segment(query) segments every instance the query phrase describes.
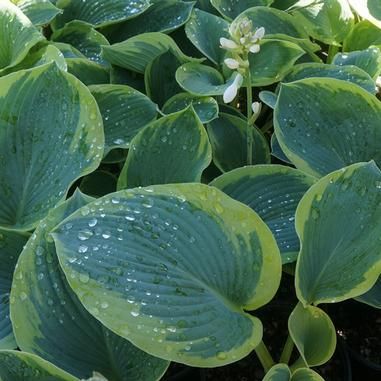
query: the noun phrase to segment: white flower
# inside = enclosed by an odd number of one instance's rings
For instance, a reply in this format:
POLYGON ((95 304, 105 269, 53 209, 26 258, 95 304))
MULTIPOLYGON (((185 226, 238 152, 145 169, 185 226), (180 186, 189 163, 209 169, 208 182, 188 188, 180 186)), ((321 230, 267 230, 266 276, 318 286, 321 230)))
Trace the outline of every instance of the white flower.
POLYGON ((239 68, 240 65, 238 61, 234 59, 230 58, 228 58, 224 60, 225 65, 230 69, 234 70, 239 68))
POLYGON ((252 110, 254 114, 254 115, 258 115, 260 113, 262 106, 263 105, 259 102, 254 102, 252 105, 252 110))
POLYGON ((224 103, 229 103, 233 101, 237 95, 238 91, 238 90, 241 86, 243 81, 243 79, 242 75, 238 73, 235 78, 232 84, 228 87, 227 88, 224 93, 223 96, 224 103))
POLYGON ((255 31, 253 38, 256 40, 259 40, 263 38, 265 34, 265 28, 263 27, 261 27, 259 28, 255 31))
POLYGON ((223 38, 220 38, 220 42, 221 48, 228 50, 233 50, 238 48, 238 45, 232 40, 225 38, 221 37, 223 38))
POLYGON ((260 50, 260 45, 258 44, 255 44, 251 45, 249 49, 251 53, 258 53, 260 50))

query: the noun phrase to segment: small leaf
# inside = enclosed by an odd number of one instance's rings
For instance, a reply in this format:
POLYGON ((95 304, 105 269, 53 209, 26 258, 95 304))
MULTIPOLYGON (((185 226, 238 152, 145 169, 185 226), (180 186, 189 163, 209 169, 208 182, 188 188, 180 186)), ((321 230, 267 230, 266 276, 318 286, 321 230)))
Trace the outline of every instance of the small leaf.
POLYGON ((369 74, 372 78, 377 79, 381 72, 381 53, 379 48, 372 47, 362 51, 355 51, 348 53, 339 53, 335 56, 333 60, 333 64, 342 66, 351 65, 357 66, 369 74))
POLYGON ((251 207, 263 220, 268 225, 276 239, 281 252, 283 264, 295 261, 297 255, 299 251, 299 241, 295 231, 295 215, 296 209, 300 200, 305 193, 315 182, 314 178, 294 169, 278 165, 258 165, 240 168, 224 174, 213 181, 210 185, 218 188, 231 197, 251 207))
POLYGON ((97 85, 88 87, 98 104, 103 120, 105 136, 105 153, 114 148, 129 148, 130 143, 139 131, 155 120, 157 116, 157 105, 152 102, 148 97, 132 88, 124 85, 97 85))
POLYGON ((229 31, 228 33, 229 26, 228 22, 219 17, 203 11, 196 9, 193 12, 191 17, 185 27, 185 31, 188 38, 196 48, 214 63, 217 65, 222 64, 226 51, 220 47, 220 38, 222 37, 229 38, 229 31))
POLYGON ((132 141, 130 151, 118 181, 118 189, 129 188, 158 184, 190 182, 199 182, 203 171, 211 162, 211 149, 205 129, 191 107, 185 110, 162 118, 143 129, 132 141))
POLYGON ((334 325, 327 314, 318 307, 310 306, 303 307, 299 302, 289 317, 288 324, 289 332, 297 348, 303 359, 308 366, 318 366, 326 363, 331 358, 335 351, 336 345, 336 333, 334 325))
POLYGON ((355 24, 351 31, 344 41, 343 47, 343 51, 347 52, 359 50, 364 50, 368 48, 373 45, 381 46, 381 29, 373 24, 366 20, 363 20, 355 24))
POLYGON ((244 357, 258 345, 262 336, 262 326, 260 320, 243 311, 258 308, 272 299, 279 284, 281 269, 279 251, 271 232, 259 217, 249 208, 225 195, 217 189, 200 184, 172 184, 127 190, 105 196, 73 214, 55 229, 54 238, 60 262, 71 286, 87 309, 105 325, 143 350, 162 358, 191 365, 208 367, 221 366, 244 357), (90 230, 94 233, 86 242, 87 252, 83 255, 77 236, 78 232, 88 227, 95 218, 98 225, 90 230), (101 299, 109 302, 109 309, 99 309, 95 303, 101 299), (110 255, 105 256, 103 250, 92 250, 107 244, 110 255), (82 264, 72 261, 73 257, 77 258, 82 264), (88 260, 83 261, 84 255, 89 256, 88 260))
POLYGON ((291 372, 289 368, 286 364, 276 364, 268 371, 263 379, 263 381, 290 381, 291 377, 291 372))
POLYGON ((293 374, 291 378, 291 381, 325 381, 319 374, 311 369, 305 368, 298 368, 293 374))
POLYGON ((37 356, 29 353, 17 351, 0 351, 0 376, 2 381, 22 381, 26 380, 31 381, 52 380, 57 381, 79 381, 76 377, 72 376, 64 371, 58 368, 52 364, 37 356))
POLYGON ((186 108, 191 105, 199 118, 203 124, 209 123, 210 122, 218 117, 218 112, 219 110, 217 102, 213 97, 203 97, 193 96, 187 93, 179 93, 174 96, 167 101, 164 105, 162 109, 163 114, 169 114, 177 112, 182 110, 186 108))
POLYGON ((0 181, 2 202, 0 204, 0 224, 8 229, 29 230, 36 226, 39 220, 46 216, 47 212, 63 199, 71 184, 80 177, 96 169, 102 159, 104 140, 102 120, 96 103, 89 90, 74 77, 58 69, 55 64, 49 64, 33 69, 14 73, 0 79, 0 112, 1 118, 0 141, 1 162, 0 171, 0 181))
POLYGON ((375 308, 381 309, 381 278, 380 276, 372 288, 367 292, 355 298, 358 301, 369 305, 375 308))
POLYGON ((28 53, 29 50, 40 41, 44 40, 44 38, 37 28, 35 28, 29 19, 24 15, 20 9, 8 0, 4 0, 0 2, 0 28, 3 32, 0 37, 1 50, 0 59, 0 75, 2 75, 3 70, 16 65, 22 61, 28 53))
POLYGON ((280 146, 286 155, 296 167, 316 177, 320 177, 342 167, 358 162, 374 159, 377 163, 381 163, 381 104, 377 98, 358 86, 344 81, 328 78, 309 78, 286 84, 282 84, 274 114, 274 127, 280 146))
POLYGON ((61 28, 67 23, 73 20, 79 20, 84 21, 96 27, 98 27, 120 22, 137 16, 147 10, 151 5, 149 0, 135 0, 132 2, 129 0, 116 0, 110 1, 88 0, 84 1, 72 0, 57 0, 56 5, 59 8, 63 10, 63 14, 57 16, 52 25, 54 30, 61 28))
POLYGON ((300 202, 296 214, 296 230, 301 242, 301 250, 298 258, 296 270, 296 289, 298 298, 304 305, 312 303, 316 305, 327 302, 337 302, 358 296, 366 292, 374 285, 381 271, 381 251, 380 247, 381 225, 381 173, 374 162, 355 164, 326 176, 310 188, 300 202))
MULTIPOLYGON (((247 122, 243 119, 234 115, 230 115, 225 113, 220 113, 218 118, 209 123, 207 128, 213 151, 213 162, 223 173, 243 166, 247 164, 247 153, 246 130, 247 122)), ((260 130, 255 127, 252 128, 253 142, 253 160, 254 164, 270 163, 270 156, 269 147, 266 139, 260 130)))

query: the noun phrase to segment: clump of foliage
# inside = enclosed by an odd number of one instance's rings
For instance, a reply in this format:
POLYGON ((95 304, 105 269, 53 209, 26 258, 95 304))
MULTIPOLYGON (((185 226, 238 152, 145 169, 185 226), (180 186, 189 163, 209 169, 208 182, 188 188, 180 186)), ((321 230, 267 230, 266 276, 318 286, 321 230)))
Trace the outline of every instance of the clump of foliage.
POLYGON ((161 380, 171 361, 198 367, 217 367, 236 362, 254 350, 267 373, 265 380, 323 380, 312 368, 328 362, 336 347, 335 327, 320 305, 354 298, 380 309, 381 233, 381 111, 377 83, 381 70, 381 11, 376 0, 309 0, 291 1, 253 0, 159 0, 0 0, 0 291, 0 379, 5 381, 26 380, 161 380), (271 302, 279 286, 283 270, 294 274, 298 301, 288 320, 289 335, 280 359, 274 358, 264 343, 262 322, 255 316, 257 310, 271 302), (300 359, 289 365, 292 352, 299 352, 300 359))

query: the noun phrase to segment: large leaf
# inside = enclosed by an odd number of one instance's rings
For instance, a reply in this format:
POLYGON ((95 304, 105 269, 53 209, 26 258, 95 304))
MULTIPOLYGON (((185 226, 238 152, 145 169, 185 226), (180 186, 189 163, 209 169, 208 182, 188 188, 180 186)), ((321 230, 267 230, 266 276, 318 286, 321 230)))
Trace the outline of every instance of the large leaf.
POLYGON ((72 0, 59 0, 55 3, 57 7, 63 9, 63 14, 56 17, 52 25, 54 29, 58 29, 62 27, 71 20, 79 20, 84 21, 96 27, 98 27, 120 22, 137 16, 150 7, 150 0, 136 0, 132 1, 128 0, 115 0, 111 1, 105 0, 88 0, 84 1, 72 0))
POLYGON ((355 51, 348 53, 339 53, 334 57, 333 62, 334 64, 343 66, 350 65, 354 65, 360 68, 369 74, 373 78, 377 79, 381 72, 381 54, 380 50, 376 47, 371 47, 362 51, 355 51))
POLYGON ((357 297, 356 300, 364 303, 370 305, 375 308, 381 309, 381 278, 379 277, 377 281, 373 287, 367 292, 364 294, 357 297))
POLYGON ((362 18, 366 19, 379 28, 381 28, 381 3, 377 0, 347 0, 352 7, 358 14, 362 18))
POLYGON ((287 84, 282 84, 274 114, 274 127, 280 146, 286 155, 296 167, 317 177, 324 175, 353 163, 374 159, 377 163, 381 163, 381 105, 378 99, 363 89, 353 84, 340 80, 328 78, 309 78, 287 84))
POLYGON ((179 93, 174 96, 167 101, 163 106, 162 111, 164 114, 168 114, 180 111, 186 108, 191 104, 202 123, 208 123, 218 117, 218 113, 219 109, 217 102, 213 97, 201 97, 193 96, 187 93, 179 93))
POLYGON ((50 23, 56 16, 62 12, 60 9, 53 5, 51 1, 47 0, 12 0, 13 3, 16 4, 31 21, 34 25, 39 26, 45 25, 50 23))
POLYGON ((148 97, 132 88, 124 85, 97 85, 88 87, 96 100, 103 118, 105 137, 105 147, 106 153, 113 148, 128 148, 132 139, 143 128, 155 120, 157 116, 157 106, 148 97))
POLYGON ((315 39, 331 45, 340 45, 351 30, 354 24, 354 16, 347 1, 348 0, 300 0, 291 8, 293 11, 292 13, 304 28, 309 35, 315 39))
POLYGON ((271 232, 259 217, 249 208, 225 195, 215 188, 200 184, 173 184, 122 191, 103 197, 76 212, 57 227, 53 234, 60 262, 71 286, 87 309, 105 325, 143 350, 159 357, 196 366, 220 366, 237 360, 245 356, 259 344, 262 336, 262 326, 259 319, 243 311, 256 309, 271 300, 279 284, 281 268, 279 251, 271 232), (90 230, 85 241, 78 240, 78 232, 90 230), (109 307, 105 309, 99 308, 98 302, 107 302, 109 307))
MULTIPOLYGON (((225 113, 220 113, 218 118, 209 123, 207 128, 209 137, 213 151, 213 162, 222 172, 226 172, 247 165, 247 159, 246 120, 245 120, 234 115, 230 115, 225 113)), ((270 157, 269 146, 265 137, 258 128, 252 127, 251 131, 253 138, 253 164, 262 164, 270 162, 270 157)))
POLYGON ((380 247, 381 225, 381 172, 373 161, 366 164, 360 163, 332 173, 323 178, 308 191, 299 204, 296 214, 296 229, 301 242, 301 250, 298 258, 296 270, 296 289, 299 300, 305 305, 339 301, 358 296, 369 290, 375 283, 381 271, 381 251, 380 247))
POLYGON ((118 185, 119 189, 156 184, 191 182, 200 182, 202 172, 211 163, 211 149, 206 132, 204 128, 191 106, 185 110, 162 118, 143 129, 132 141, 130 150, 125 164, 119 178, 118 185))
MULTIPOLYGON (((76 192, 74 196, 57 208, 51 211, 46 219, 42 220, 20 256, 12 285, 11 301, 11 315, 17 342, 22 350, 37 354, 63 369, 80 378, 90 377, 93 371, 101 372, 108 379, 116 381, 147 380, 156 381, 166 370, 169 363, 152 357, 136 348, 129 342, 106 329, 85 310, 67 283, 65 276, 60 269, 53 240, 49 234, 56 225, 79 208, 89 203, 93 199, 76 192)), ((78 231, 77 241, 84 242, 88 238, 89 230, 78 231)), ((99 301, 98 308, 107 310, 108 304, 104 301, 99 301)))
POLYGON ((178 28, 182 25, 187 22, 191 14, 195 2, 190 2, 175 0, 151 0, 152 4, 149 9, 139 16, 118 25, 113 26, 108 30, 103 31, 110 42, 119 42, 129 38, 143 33, 154 32, 163 32, 168 33, 178 28))
POLYGON ((0 349, 13 349, 17 347, 15 342, 11 323, 9 315, 9 298, 14 270, 19 256, 27 240, 28 236, 17 233, 5 231, 0 231, 0 260, 1 264, 0 273, 0 349))
POLYGON ((315 179, 300 171, 288 167, 277 165, 259 165, 240 168, 224 174, 213 181, 210 185, 214 186, 220 189, 231 197, 251 207, 266 223, 274 234, 281 252, 283 263, 288 263, 294 261, 299 251, 299 241, 295 231, 295 214, 298 203, 307 190, 314 184, 315 179))
POLYGON ((185 62, 189 60, 189 58, 183 54, 172 38, 162 33, 154 32, 139 35, 122 42, 109 46, 103 46, 103 57, 112 64, 117 66, 144 74, 147 66, 157 57, 169 50, 171 50, 177 57, 185 62))
POLYGON ((20 9, 8 0, 2 0, 0 3, 0 43, 1 47, 0 52, 0 76, 4 69, 14 66, 23 60, 31 48, 44 38, 40 32, 33 25, 29 19, 22 13, 20 9))
POLYGON ((3 381, 40 381, 44 380, 65 381, 80 381, 75 377, 74 377, 39 357, 28 353, 16 351, 0 351, 0 379, 3 381))
POLYGON ((217 64, 221 64, 225 56, 226 51, 223 50, 220 46, 220 38, 224 37, 229 39, 229 32, 228 34, 229 25, 227 21, 219 17, 197 9, 194 9, 191 18, 184 28, 187 36, 194 46, 214 63, 217 64))
POLYGON ((73 21, 63 26, 65 27, 53 33, 51 37, 53 41, 68 43, 77 49, 86 57, 93 61, 103 64, 107 64, 107 62, 101 57, 102 45, 108 45, 107 39, 90 25, 80 21, 73 21))
POLYGON ((369 74, 350 63, 346 66, 339 66, 346 63, 334 62, 336 65, 331 65, 320 63, 307 63, 296 65, 293 68, 282 81, 286 83, 291 82, 306 78, 320 77, 323 78, 334 78, 354 83, 371 93, 375 94, 377 91, 375 83, 369 75, 369 74))
POLYGON ((260 6, 268 6, 272 4, 274 0, 239 0, 241 1, 233 0, 211 0, 211 4, 225 17, 228 18, 233 19, 243 12, 249 8, 260 6))
POLYGON ((33 228, 41 218, 45 217, 48 211, 64 198, 69 187, 76 179, 96 169, 102 157, 104 140, 101 116, 96 103, 89 90, 74 77, 59 70, 53 63, 30 70, 22 71, 0 78, 0 150, 1 154, 0 177, 1 198, 0 215, 0 224, 8 228, 26 230, 33 228))
POLYGON ((299 302, 289 317, 288 326, 291 337, 299 351, 305 363, 309 366, 316 366, 324 364, 331 358, 335 351, 336 345, 336 333, 334 325, 327 314, 318 307, 310 306, 303 307, 299 302))

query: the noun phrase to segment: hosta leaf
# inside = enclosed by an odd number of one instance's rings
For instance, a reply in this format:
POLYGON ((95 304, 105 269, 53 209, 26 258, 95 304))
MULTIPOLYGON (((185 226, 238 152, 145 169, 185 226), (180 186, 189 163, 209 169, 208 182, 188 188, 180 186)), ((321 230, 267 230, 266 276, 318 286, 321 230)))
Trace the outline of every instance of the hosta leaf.
POLYGON ((343 64, 342 63, 334 61, 334 65, 330 65, 321 63, 307 63, 296 65, 293 68, 282 81, 286 83, 295 81, 306 78, 320 77, 323 78, 334 78, 354 83, 371 93, 375 94, 377 90, 374 82, 367 72, 353 65, 353 63, 348 63, 349 66, 338 66, 343 64))
POLYGON ((13 3, 16 4, 31 21, 34 25, 39 26, 45 25, 50 23, 56 16, 62 12, 60 9, 55 6, 48 0, 12 0, 13 3))
POLYGON ((29 19, 23 14, 19 8, 8 0, 2 0, 0 3, 0 42, 1 46, 0 53, 0 76, 4 69, 14 66, 22 61, 33 46, 45 39, 42 35, 33 25, 29 19))
POLYGON ((317 177, 327 174, 335 170, 356 162, 367 161, 372 159, 381 164, 381 147, 380 143, 381 135, 381 105, 377 98, 356 85, 340 80, 328 78, 310 78, 287 84, 282 84, 274 114, 274 126, 278 140, 283 151, 296 167, 317 177))
POLYGON ((226 18, 233 19, 243 12, 249 8, 260 6, 268 6, 272 4, 274 0, 211 0, 211 4, 226 18))
POLYGON ((190 105, 192 105, 197 115, 203 124, 208 123, 217 118, 219 109, 217 101, 212 97, 203 97, 193 96, 187 93, 179 93, 174 96, 167 101, 162 108, 162 112, 165 114, 169 114, 177 112, 182 110, 186 108, 190 105))
POLYGON ((82 82, 86 85, 104 84, 109 83, 110 79, 110 75, 109 70, 102 65, 84 58, 67 58, 66 60, 68 72, 72 74, 76 77, 82 82))
POLYGON ((145 93, 144 75, 116 66, 112 66, 110 70, 110 83, 113 84, 126 85, 131 87, 143 93, 145 93))
MULTIPOLYGON (((241 167, 247 164, 246 121, 236 116, 224 113, 220 113, 219 118, 214 120, 208 124, 208 133, 213 151, 213 162, 222 172, 226 172, 236 168, 241 167)), ((257 164, 270 163, 270 155, 268 143, 261 131, 254 127, 252 128, 253 142, 253 163, 257 164)))
POLYGON ((296 38, 305 38, 307 35, 303 28, 292 15, 276 9, 267 7, 254 7, 248 9, 243 12, 233 21, 232 26, 234 28, 236 24, 242 21, 243 18, 247 18, 252 21, 254 28, 264 27, 266 32, 265 37, 277 34, 281 34, 296 38))
POLYGON ((334 326, 328 315, 324 311, 317 307, 313 306, 304 306, 299 302, 289 317, 288 326, 291 337, 299 351, 303 359, 308 366, 317 366, 326 363, 332 356, 335 351, 336 345, 336 331, 334 326))
POLYGON ((364 294, 357 297, 356 300, 366 304, 370 305, 375 308, 381 309, 381 278, 379 277, 377 281, 373 287, 367 292, 364 294))
POLYGON ((2 202, 0 208, 0 225, 13 229, 28 230, 36 226, 37 222, 46 215, 48 211, 64 198, 69 186, 78 178, 96 169, 102 158, 104 140, 101 116, 96 103, 88 89, 75 78, 60 70, 53 63, 28 70, 14 73, 0 79, 1 96, 0 101, 0 149, 1 155, 0 178, 2 202))
POLYGON ((277 100, 277 94, 274 93, 270 91, 265 90, 260 92, 259 91, 259 96, 260 100, 272 109, 275 109, 276 104, 277 100))
POLYGON ((381 224, 381 173, 374 162, 353 165, 325 176, 308 191, 299 204, 296 215, 296 229, 301 242, 301 250, 298 258, 296 270, 296 289, 299 300, 304 304, 340 301, 360 295, 369 290, 375 283, 381 270, 381 252, 380 248, 381 224))
POLYGON ((222 37, 229 38, 228 30, 229 26, 228 22, 219 17, 197 9, 194 9, 191 17, 185 28, 186 35, 196 48, 212 61, 214 64, 221 64, 225 56, 226 51, 220 47, 220 38, 222 37))
POLYGON ((201 96, 209 96, 222 95, 226 89, 228 87, 234 82, 235 74, 225 83, 224 79, 220 72, 210 66, 202 65, 199 63, 190 62, 183 65, 177 69, 176 76, 177 81, 181 87, 192 95, 201 96))
POLYGON ((325 381, 319 374, 311 369, 305 368, 301 368, 296 370, 293 374, 291 378, 291 381, 325 381))
POLYGON ((176 71, 183 62, 176 55, 170 51, 167 51, 154 59, 147 67, 145 73, 145 86, 147 95, 156 103, 161 107, 164 105, 167 100, 178 93, 183 91, 177 82, 175 77, 176 71))
POLYGON ((250 54, 249 58, 251 74, 252 75, 251 80, 252 86, 266 86, 280 81, 293 66, 298 59, 305 54, 304 50, 294 43, 286 41, 274 40, 264 40, 261 44, 261 51, 257 54, 250 54))
POLYGON ((0 273, 0 349, 13 349, 17 347, 14 338, 9 313, 9 297, 14 270, 20 253, 21 253, 22 249, 28 238, 28 236, 23 234, 5 231, 0 231, 0 260, 1 264, 0 273))
POLYGON ((349 3, 355 11, 360 17, 369 21, 373 24, 380 28, 381 28, 381 3, 377 0, 348 0, 349 3))
POLYGON ((231 197, 251 207, 262 219, 269 227, 277 241, 282 257, 282 263, 288 263, 295 260, 299 250, 299 241, 295 231, 295 215, 296 209, 300 200, 305 193, 314 183, 315 179, 307 175, 302 172, 288 167, 277 165, 260 165, 240 168, 224 174, 213 181, 210 185, 215 186, 231 197))
POLYGON ((97 85, 88 87, 96 100, 103 118, 105 137, 105 149, 106 153, 113 148, 128 148, 131 141, 140 130, 155 120, 157 116, 157 106, 148 97, 132 88, 124 85, 97 85))
POLYGON ((291 377, 291 372, 289 368, 286 364, 277 364, 271 368, 266 374, 263 380, 264 381, 290 381, 291 377))
POLYGON ((54 62, 62 71, 67 71, 67 65, 65 59, 63 55, 58 48, 52 45, 44 43, 39 44, 31 48, 26 57, 18 64, 10 68, 4 70, 2 74, 5 75, 21 70, 28 69, 54 62))
POLYGON ((95 197, 100 197, 105 195, 109 193, 115 192, 117 187, 117 177, 111 173, 103 170, 98 170, 84 177, 80 184, 80 188, 82 192, 88 195, 95 197))
POLYGON ((119 178, 118 185, 119 189, 156 184, 191 182, 199 182, 203 171, 211 162, 211 150, 206 131, 191 106, 185 110, 162 118, 143 129, 132 141, 130 150, 125 164, 119 178))
POLYGON ((35 355, 28 353, 16 351, 0 351, 0 379, 3 381, 26 381, 24 380, 33 381, 49 380, 60 381, 79 381, 77 378, 56 367, 52 364, 35 355))
POLYGON ((311 369, 305 368, 298 368, 291 376, 291 371, 286 364, 278 364, 273 366, 266 375, 263 381, 324 381, 324 379, 317 373, 311 369))
POLYGON ((51 44, 59 49, 65 58, 86 58, 80 51, 69 44, 58 42, 51 42, 51 44))
POLYGON ((348 0, 300 0, 291 8, 293 11, 292 13, 304 28, 309 35, 315 39, 331 45, 340 45, 346 37, 354 25, 354 16, 347 1, 348 0))
MULTIPOLYGON (((108 379, 117 381, 134 380, 157 380, 166 370, 169 363, 152 357, 136 348, 131 343, 109 331, 105 328, 85 310, 67 283, 65 276, 60 269, 53 241, 49 233, 56 225, 79 208, 89 203, 93 199, 76 192, 73 197, 49 213, 48 217, 42 221, 27 244, 19 259, 12 286, 11 301, 11 314, 17 342, 22 350, 39 355, 63 369, 80 378, 90 377, 93 371, 101 372, 108 379)), ((90 230, 84 230, 77 233, 77 242, 85 242, 90 230)), ((107 302, 99 302, 99 308, 108 309, 107 302)))
POLYGON ((80 21, 72 21, 64 26, 63 28, 53 33, 51 37, 53 41, 67 43, 79 50, 84 56, 95 62, 108 65, 101 55, 102 45, 108 45, 107 39, 90 25, 80 21))
POLYGON ((176 0, 151 0, 152 5, 144 13, 137 17, 126 22, 111 27, 110 30, 103 31, 110 42, 119 42, 129 38, 143 33, 154 32, 164 32, 168 33, 178 28, 182 25, 187 22, 191 14, 195 2, 187 2, 176 0))
POLYGON ((373 78, 377 78, 381 72, 381 54, 380 50, 376 47, 372 47, 362 51, 355 51, 348 53, 339 53, 334 57, 333 62, 334 64, 343 66, 348 65, 354 65, 360 68, 369 74, 373 78))
POLYGON ((52 25, 54 29, 62 28, 67 22, 74 20, 79 20, 84 21, 96 27, 98 27, 120 22, 137 16, 150 7, 150 0, 136 0, 132 1, 128 0, 115 0, 111 1, 105 0, 88 0, 84 1, 70 0, 59 0, 55 3, 57 7, 63 10, 63 14, 57 16, 52 25))
POLYGON ((143 188, 137 188, 108 195, 83 208, 61 223, 53 234, 60 262, 71 286, 87 309, 104 324, 145 351, 154 355, 190 365, 211 367, 224 365, 244 357, 258 345, 262 336, 261 321, 243 311, 256 309, 271 300, 279 284, 281 266, 279 252, 271 232, 258 216, 249 208, 225 195, 217 189, 200 184, 173 184, 143 188), (77 239, 78 231, 89 228, 94 233, 85 243, 77 239), (105 301, 110 305, 106 310, 98 307, 96 301, 105 301))
POLYGON ((112 64, 117 66, 144 74, 147 66, 157 57, 170 50, 180 59, 186 61, 191 60, 183 54, 172 38, 162 33, 146 33, 131 38, 125 41, 109 46, 103 46, 103 57, 112 64))
POLYGON ((366 20, 363 20, 355 24, 355 25, 349 34, 344 41, 343 47, 343 51, 347 52, 349 51, 364 50, 373 45, 377 45, 381 46, 381 28, 378 27, 366 20))

